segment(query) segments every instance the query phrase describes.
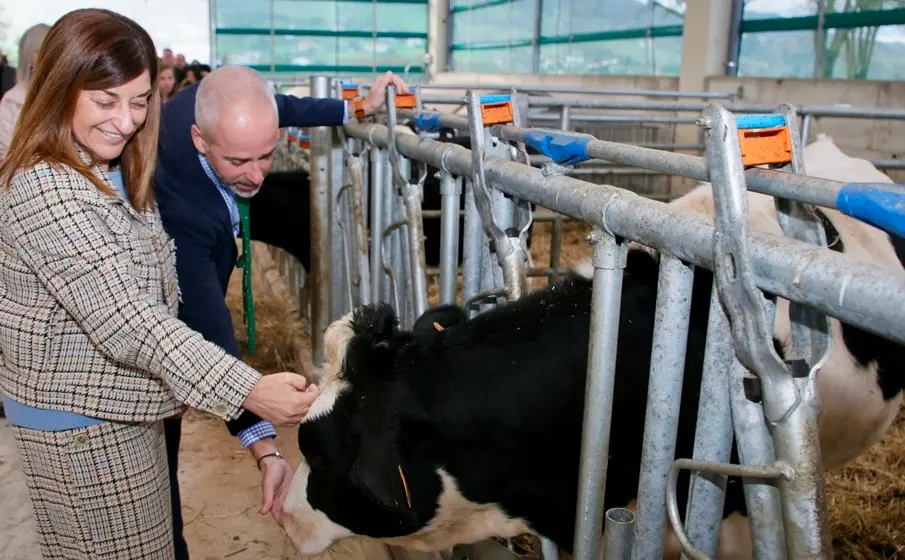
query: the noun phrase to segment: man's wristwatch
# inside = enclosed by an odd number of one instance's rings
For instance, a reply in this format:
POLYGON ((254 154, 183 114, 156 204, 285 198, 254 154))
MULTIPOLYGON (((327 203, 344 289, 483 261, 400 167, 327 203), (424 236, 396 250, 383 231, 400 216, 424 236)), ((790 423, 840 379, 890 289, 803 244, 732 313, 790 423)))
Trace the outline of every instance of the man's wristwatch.
POLYGON ((283 454, 282 453, 278 451, 274 451, 274 452, 269 453, 262 456, 257 460, 257 465, 260 471, 260 465, 262 460, 268 457, 273 457, 284 458, 283 454))

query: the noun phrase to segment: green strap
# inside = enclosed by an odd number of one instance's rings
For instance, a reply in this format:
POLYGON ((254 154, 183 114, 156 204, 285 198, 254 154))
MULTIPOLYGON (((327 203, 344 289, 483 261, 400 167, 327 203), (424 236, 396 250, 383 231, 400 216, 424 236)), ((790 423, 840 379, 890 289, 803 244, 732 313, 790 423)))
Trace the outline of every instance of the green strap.
POLYGON ((253 357, 256 337, 255 324, 255 314, 252 290, 252 266, 249 217, 249 199, 240 197, 236 197, 239 214, 242 239, 242 253, 238 258, 236 266, 243 270, 242 288, 243 292, 243 323, 247 325, 248 333, 248 355, 253 357))

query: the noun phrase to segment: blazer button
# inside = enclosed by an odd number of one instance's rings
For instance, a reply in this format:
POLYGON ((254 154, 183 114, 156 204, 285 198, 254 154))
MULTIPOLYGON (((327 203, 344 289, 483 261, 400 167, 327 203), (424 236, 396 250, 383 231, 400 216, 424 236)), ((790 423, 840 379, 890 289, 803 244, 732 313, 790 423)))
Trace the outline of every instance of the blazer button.
POLYGON ((176 280, 171 280, 169 284, 169 294, 174 294, 177 292, 178 284, 176 280))
POLYGON ((79 434, 74 437, 74 442, 75 446, 79 447, 83 447, 87 445, 89 441, 89 438, 87 434, 79 434))
POLYGON ((213 408, 214 413, 219 416, 223 417, 227 416, 228 412, 228 406, 224 403, 216 403, 213 408))

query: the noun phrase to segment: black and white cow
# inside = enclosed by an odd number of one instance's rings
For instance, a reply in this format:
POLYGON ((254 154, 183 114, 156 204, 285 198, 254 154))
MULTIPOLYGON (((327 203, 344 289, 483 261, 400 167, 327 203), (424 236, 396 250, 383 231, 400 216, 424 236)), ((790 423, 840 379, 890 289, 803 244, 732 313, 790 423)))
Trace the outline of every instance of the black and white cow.
MULTIPOLYGON (((303 457, 284 505, 283 524, 291 540, 305 554, 317 554, 346 536, 363 535, 414 549, 437 550, 494 536, 512 537, 529 531, 544 535, 571 553, 588 346, 591 282, 582 265, 562 281, 468 320, 457 307, 428 310, 411 332, 399 331, 395 314, 385 303, 365 306, 333 323, 325 334, 325 364, 316 380, 322 393, 299 428, 298 441, 303 457)), ((822 408, 820 440, 824 465, 831 470, 851 460, 882 438, 899 409, 905 387, 905 347, 834 319, 834 349, 817 379, 822 408)), ((612 427, 604 508, 624 507, 636 499, 658 279, 658 254, 638 245, 629 251, 623 285, 612 427)), ((713 273, 696 267, 675 456, 692 456, 713 273)), ((902 272, 905 243, 833 210, 821 210, 831 248, 857 259, 902 272)), ((742 487, 735 479, 727 487, 719 558, 751 558, 752 548, 742 487)), ((752 227, 779 235, 773 198, 751 193, 748 216, 752 227)), ((706 185, 672 203, 686 210, 712 214, 712 196, 706 185)), ((778 299, 774 341, 781 354, 790 339, 787 301, 778 299)), ((684 514, 688 486, 686 473, 677 486, 680 513, 684 514)), ((679 555, 674 535, 667 542, 666 558, 679 555)))

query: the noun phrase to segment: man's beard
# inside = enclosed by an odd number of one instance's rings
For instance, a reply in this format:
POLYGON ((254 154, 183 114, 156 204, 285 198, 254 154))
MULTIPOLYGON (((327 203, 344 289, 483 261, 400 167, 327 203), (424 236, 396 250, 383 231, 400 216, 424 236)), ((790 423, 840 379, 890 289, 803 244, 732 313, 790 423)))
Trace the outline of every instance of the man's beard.
MULTIPOLYGON (((259 192, 262 185, 257 185, 254 191, 242 191, 237 188, 232 184, 226 184, 231 192, 238 197, 243 198, 251 198, 259 192)), ((252 186, 245 183, 239 183, 245 186, 252 186)))
POLYGON ((236 196, 242 198, 251 198, 259 192, 263 183, 255 186, 241 181, 236 183, 236 184, 228 182, 220 175, 216 168, 206 156, 204 156, 211 170, 219 182, 227 187, 229 191, 233 193, 236 196), (239 184, 246 186, 253 186, 257 187, 253 191, 245 192, 241 191, 234 185, 239 184))

